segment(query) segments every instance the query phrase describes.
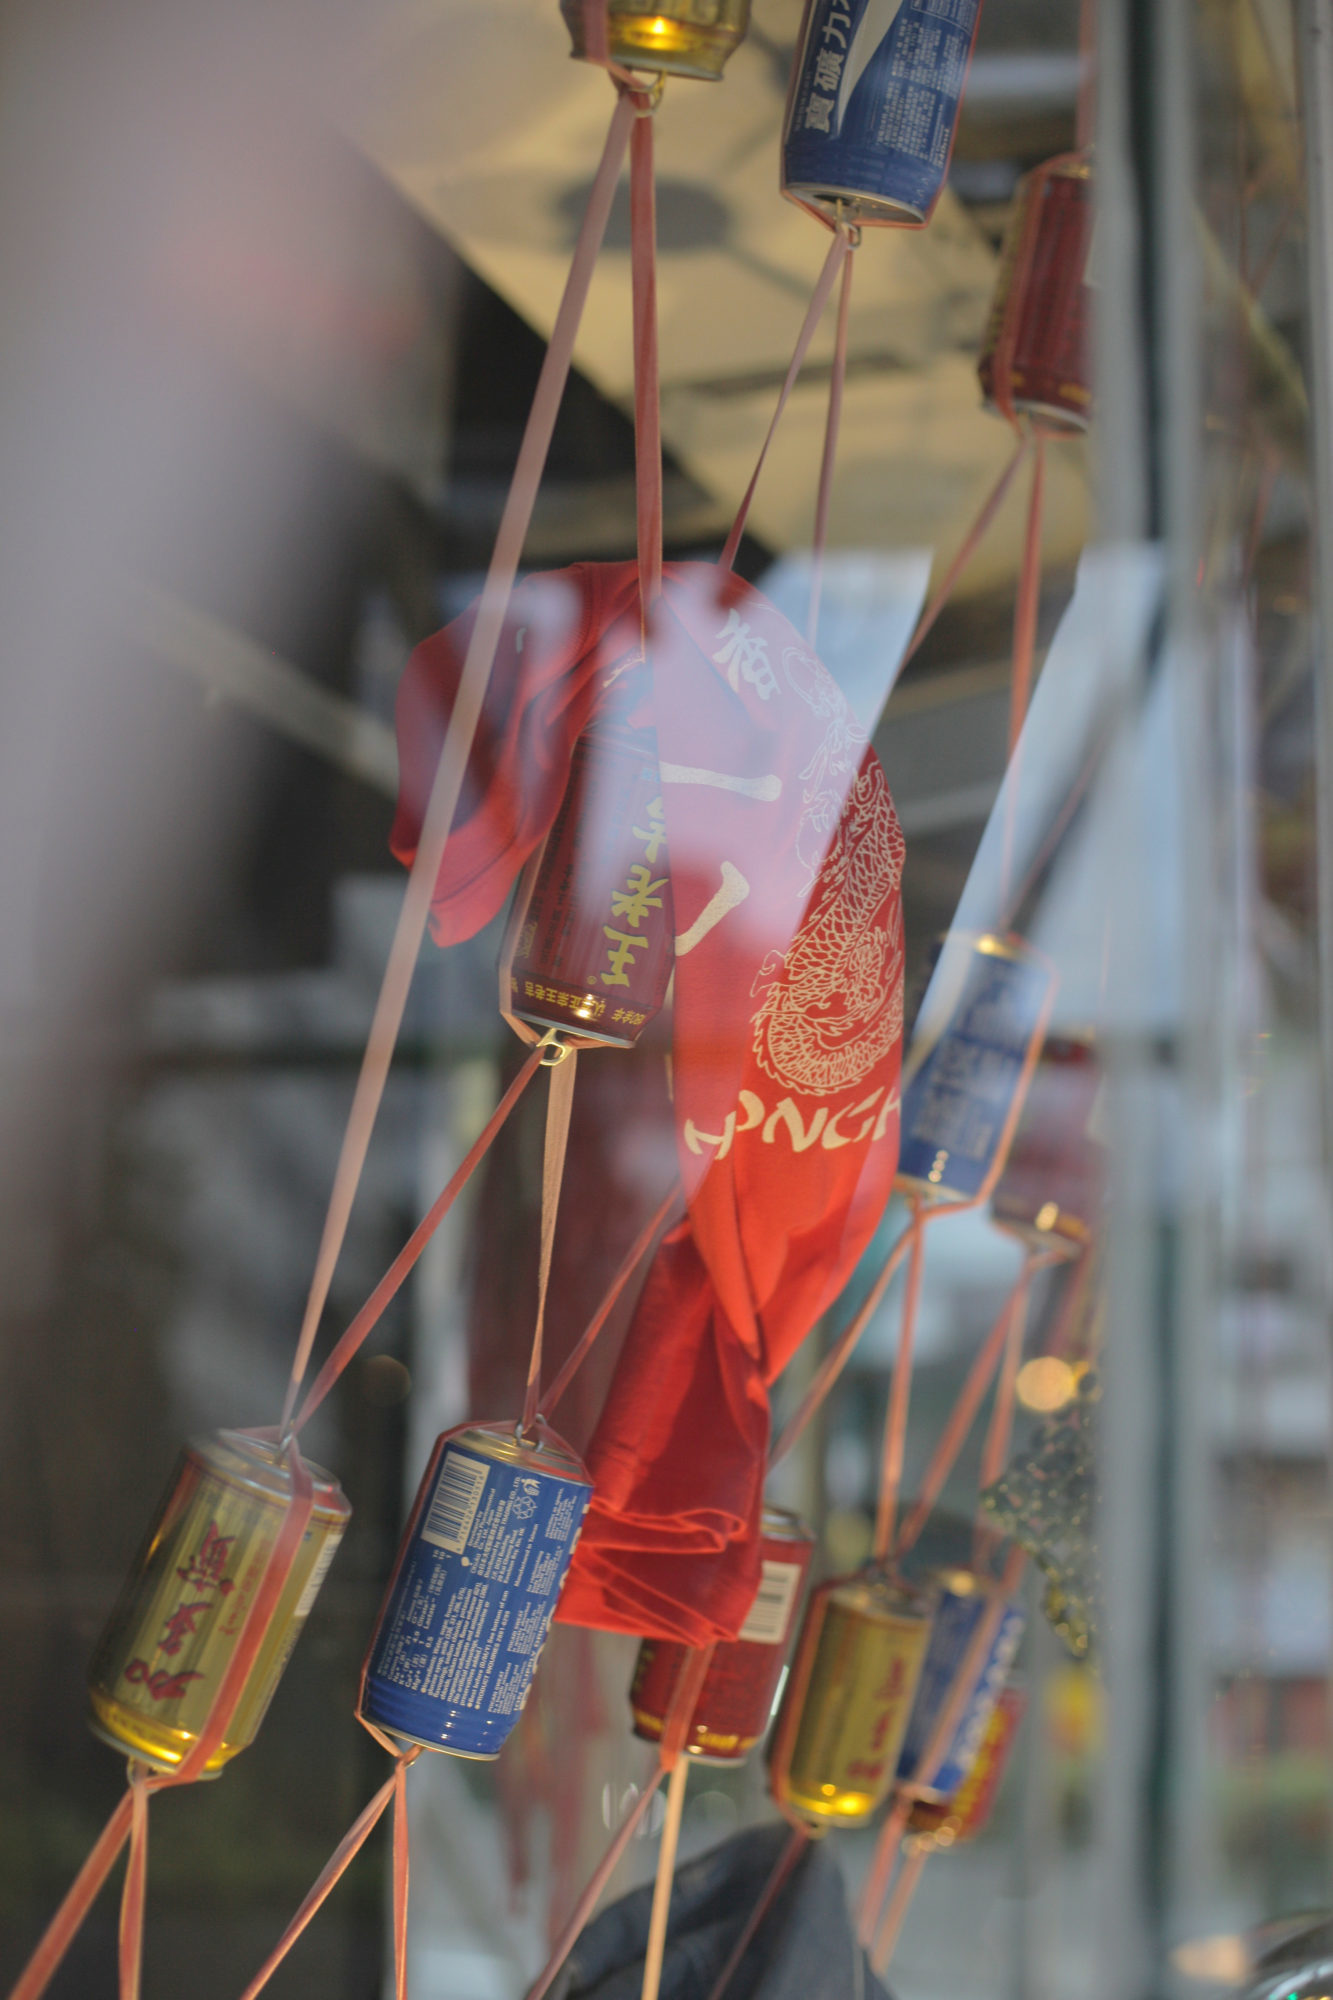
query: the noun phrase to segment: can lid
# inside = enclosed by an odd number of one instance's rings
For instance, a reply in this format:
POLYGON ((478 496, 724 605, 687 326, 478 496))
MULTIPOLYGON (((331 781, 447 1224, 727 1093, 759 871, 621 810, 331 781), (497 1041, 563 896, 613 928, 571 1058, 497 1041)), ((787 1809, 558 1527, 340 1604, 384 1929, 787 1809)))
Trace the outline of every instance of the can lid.
POLYGON ((931 1579, 939 1584, 943 1590, 956 1597, 966 1597, 988 1593, 992 1580, 966 1568, 939 1566, 928 1573, 931 1579))
MULTIPOLYGON (((275 1442, 244 1431, 225 1429, 191 1441, 192 1449, 225 1477, 276 1500, 287 1501, 293 1489, 288 1463, 275 1442)), ((309 1459, 304 1460, 313 1483, 316 1514, 326 1520, 347 1521, 352 1510, 335 1476, 309 1459)))
POLYGON ((505 1462, 529 1464, 541 1471, 585 1485, 593 1484, 587 1469, 572 1448, 539 1417, 535 1420, 531 1433, 524 1435, 516 1422, 480 1422, 468 1425, 453 1441, 505 1462))
POLYGON ((927 1619, 932 1613, 937 1593, 930 1585, 907 1581, 893 1571, 887 1563, 871 1562, 858 1571, 832 1580, 823 1587, 849 1608, 878 1614, 927 1619))
POLYGON ((763 1538, 813 1544, 815 1537, 813 1532, 794 1511, 765 1505, 761 1517, 761 1534, 763 1538))

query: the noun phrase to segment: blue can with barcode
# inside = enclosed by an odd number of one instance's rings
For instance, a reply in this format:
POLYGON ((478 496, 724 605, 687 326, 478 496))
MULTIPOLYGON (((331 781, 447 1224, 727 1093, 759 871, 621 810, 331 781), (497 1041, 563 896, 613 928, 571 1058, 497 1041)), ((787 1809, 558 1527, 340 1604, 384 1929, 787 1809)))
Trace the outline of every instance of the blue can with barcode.
POLYGON ((358 1713, 364 1720, 405 1742, 470 1758, 496 1757, 526 1700, 592 1492, 590 1476, 570 1448, 539 1422, 532 1438, 519 1435, 513 1425, 475 1424, 439 1438, 417 1494, 363 1669, 358 1713))
POLYGON ((947 175, 982 0, 808 0, 787 98, 782 151, 782 188, 790 198, 833 219, 854 223, 921 223, 928 219, 947 175))
POLYGON ((946 942, 904 1070, 897 1186, 926 1200, 971 1201, 985 1194, 1002 1169, 1054 999, 1055 978, 1051 965, 1014 939, 985 935, 969 939, 955 935, 946 942))
POLYGON ((896 1776, 920 1796, 934 1800, 950 1799, 970 1774, 1001 1692, 1007 1681, 1026 1625, 1023 1611, 1010 1601, 1003 1606, 985 1657, 975 1674, 953 1735, 933 1771, 922 1770, 922 1759, 944 1706, 955 1688, 968 1648, 982 1620, 995 1605, 999 1589, 994 1580, 962 1569, 933 1572, 929 1581, 940 1589, 924 1661, 899 1758, 896 1776))

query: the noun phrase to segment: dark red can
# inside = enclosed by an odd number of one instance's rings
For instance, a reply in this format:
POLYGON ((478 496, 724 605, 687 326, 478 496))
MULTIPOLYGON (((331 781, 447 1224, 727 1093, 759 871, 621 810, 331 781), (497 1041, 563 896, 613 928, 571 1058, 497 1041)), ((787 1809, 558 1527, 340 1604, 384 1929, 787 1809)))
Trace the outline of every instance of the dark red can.
POLYGON ((978 370, 986 403, 1006 415, 1011 409, 1054 431, 1086 431, 1092 414, 1091 341, 1092 298, 1088 280, 1094 221, 1092 164, 1088 154, 1063 155, 1034 169, 1019 183, 978 370))
POLYGON ((631 1046, 662 1006, 674 964, 674 923, 660 773, 653 730, 602 722, 586 730, 575 746, 569 783, 552 831, 521 877, 507 929, 501 964, 512 1014, 543 1028, 562 1028, 612 1045, 631 1046))
POLYGON ((1038 1246, 1067 1248, 1072 1255, 1091 1241, 1099 1219, 1104 1190, 1105 1152, 1094 1131, 1102 1073, 1091 1038, 1048 1036, 1043 1047, 1006 1165, 992 1195, 991 1210, 994 1223, 1038 1246))
MULTIPOLYGON (((736 1641, 716 1646, 698 1699, 685 1750, 700 1762, 726 1764, 741 1762, 765 1733, 772 1712, 813 1553, 814 1536, 792 1513, 766 1508, 762 1522, 761 1579, 756 1599, 736 1641)), ((645 1640, 640 1649, 630 1693, 634 1734, 654 1743, 661 1739, 675 1686, 688 1649, 681 1643, 645 1640)))

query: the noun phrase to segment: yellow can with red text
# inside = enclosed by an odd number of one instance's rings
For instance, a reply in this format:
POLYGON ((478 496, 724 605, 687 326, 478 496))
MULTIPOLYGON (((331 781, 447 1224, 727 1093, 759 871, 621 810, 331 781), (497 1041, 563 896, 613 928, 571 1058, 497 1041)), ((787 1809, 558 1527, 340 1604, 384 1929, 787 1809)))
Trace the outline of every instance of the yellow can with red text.
MULTIPOLYGON (((290 1467, 276 1446, 248 1433, 225 1430, 191 1442, 184 1451, 98 1645, 89 1672, 92 1729, 111 1745, 163 1772, 176 1770, 199 1741, 293 1498, 290 1467)), ((333 1476, 306 1461, 314 1488, 314 1507, 257 1657, 223 1740, 206 1763, 202 1775, 211 1776, 253 1740, 350 1518, 351 1508, 333 1476)))

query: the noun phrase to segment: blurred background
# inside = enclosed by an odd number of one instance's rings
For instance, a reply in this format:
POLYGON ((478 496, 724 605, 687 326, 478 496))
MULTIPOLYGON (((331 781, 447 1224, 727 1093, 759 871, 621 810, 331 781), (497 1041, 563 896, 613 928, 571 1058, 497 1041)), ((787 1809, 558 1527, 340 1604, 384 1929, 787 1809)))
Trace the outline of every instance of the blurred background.
MULTIPOLYGON (((121 1765, 83 1723, 86 1660, 183 1437, 277 1413, 354 1078, 403 884, 386 844, 397 780, 393 700, 410 647, 468 604, 484 570, 611 101, 605 78, 571 62, 555 0, 270 0, 266 6, 11 0, 0 51, 0 1569, 0 1982, 15 1976, 124 1783, 121 1765)), ((1066 1268, 1034 1295, 1031 1352, 1063 1314, 1107 1382, 1088 1479, 1104 1590, 1102 1668, 1076 1659, 1031 1604, 1024 1733, 986 1836, 930 1864, 892 1969, 900 2000, 1210 1989, 1244 1983, 1246 1927, 1329 1902, 1329 1292, 1320 844, 1321 478, 1330 364, 1319 337, 1324 250, 1311 228, 1305 16, 1287 0, 1103 0, 1098 161, 1098 431, 1051 447, 1032 763, 1052 816, 1028 929, 1062 970, 1055 1030, 1095 1036, 1108 1082, 1109 1227, 1075 1294, 1066 1268)), ((1074 141, 1080 0, 987 0, 948 189, 928 231, 871 233, 859 255, 820 647, 883 758, 905 833, 909 994, 961 903, 994 922, 983 837, 1004 779, 1011 626, 1026 499, 1021 479, 926 643, 884 701, 914 617, 1012 448, 974 373, 1018 178, 1074 141)), ((507 1405, 534 1280, 542 1134, 530 1100, 308 1435, 355 1505, 352 1526, 256 1745, 220 1779, 154 1805, 145 1995, 238 1993, 384 1769, 352 1715, 357 1672, 408 1499, 442 1425, 507 1405)), ((750 473, 827 239, 777 192, 777 145, 799 0, 761 0, 722 86, 671 83, 657 120, 667 556, 715 556, 750 473)), ((520 1733, 495 1768, 432 1759, 414 1775, 413 1992, 465 2000, 517 1997, 650 1761, 627 1729, 632 1642, 556 1629, 520 1733)), ((423 961, 321 1338, 344 1327, 484 1120, 517 1054, 494 1005, 497 932, 423 961)), ((620 191, 524 561, 532 569, 634 554, 627 196, 620 191)), ((555 1341, 571 1340, 672 1172, 652 1045, 583 1066, 555 1279, 555 1341)), ((898 1303, 892 1295, 776 1495, 817 1526, 826 1573, 864 1557, 898 1303)), ((982 1216, 943 1225, 930 1245, 909 1453, 908 1490, 1019 1265, 1017 1246, 982 1216)), ((833 339, 828 315, 760 486, 739 568, 800 617, 833 339)), ((385 1990, 385 1848, 375 1839, 271 1986, 274 1994, 358 2000, 385 1990)), ((768 1812, 756 1761, 692 1788, 684 1853, 768 1812)), ((115 1897, 103 1896, 51 1991, 115 1992, 115 1897)), ((592 1428, 613 1346, 566 1413, 576 1443, 592 1428)), ((976 1494, 975 1448, 945 1498, 961 1520, 976 1494)), ((652 1873, 651 1825, 616 1886, 652 1873)), ((856 1288, 793 1369, 804 1381, 856 1288)))

